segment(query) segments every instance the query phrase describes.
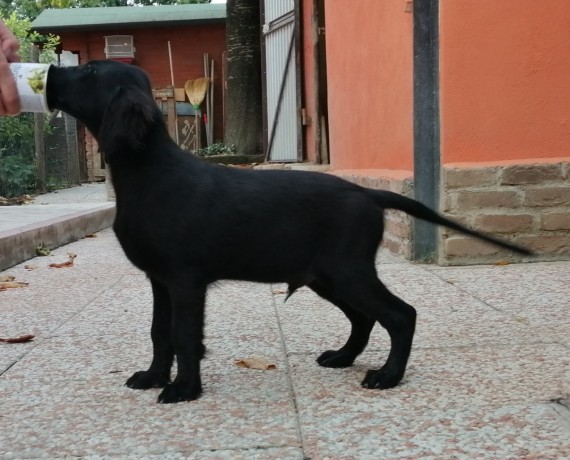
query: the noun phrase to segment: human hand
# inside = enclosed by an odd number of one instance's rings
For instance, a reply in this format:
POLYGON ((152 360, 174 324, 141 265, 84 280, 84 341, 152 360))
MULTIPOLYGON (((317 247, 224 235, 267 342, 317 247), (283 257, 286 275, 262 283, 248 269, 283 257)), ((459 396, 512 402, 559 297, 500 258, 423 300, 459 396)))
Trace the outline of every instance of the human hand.
POLYGON ((9 65, 12 62, 19 62, 20 58, 18 52, 20 45, 18 41, 8 27, 0 19, 0 116, 9 115, 17 115, 20 111, 20 100, 15 81, 9 65))

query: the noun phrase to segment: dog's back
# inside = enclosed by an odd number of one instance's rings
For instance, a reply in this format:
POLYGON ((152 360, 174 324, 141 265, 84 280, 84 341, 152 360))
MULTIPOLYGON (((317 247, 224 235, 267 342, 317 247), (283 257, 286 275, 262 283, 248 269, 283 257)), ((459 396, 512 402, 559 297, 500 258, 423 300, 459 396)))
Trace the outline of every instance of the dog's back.
POLYGON ((314 272, 338 262, 349 262, 351 258, 371 257, 380 243, 382 232, 382 215, 364 189, 332 176, 311 172, 254 171, 207 165, 183 151, 157 153, 156 161, 145 163, 144 167, 117 177, 117 216, 114 229, 129 258, 142 269, 156 276, 170 276, 173 269, 179 271, 181 262, 192 267, 198 267, 209 282, 219 279, 237 279, 257 281, 298 283, 300 279, 312 279, 314 272))

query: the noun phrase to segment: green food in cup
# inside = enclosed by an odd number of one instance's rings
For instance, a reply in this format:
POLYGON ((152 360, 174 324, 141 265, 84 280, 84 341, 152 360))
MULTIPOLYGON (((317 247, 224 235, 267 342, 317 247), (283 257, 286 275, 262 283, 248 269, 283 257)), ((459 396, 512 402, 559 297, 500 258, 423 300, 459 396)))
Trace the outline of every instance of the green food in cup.
POLYGON ((44 79, 46 71, 45 69, 37 69, 32 71, 27 79, 30 87, 34 93, 39 94, 43 93, 44 89, 44 79))

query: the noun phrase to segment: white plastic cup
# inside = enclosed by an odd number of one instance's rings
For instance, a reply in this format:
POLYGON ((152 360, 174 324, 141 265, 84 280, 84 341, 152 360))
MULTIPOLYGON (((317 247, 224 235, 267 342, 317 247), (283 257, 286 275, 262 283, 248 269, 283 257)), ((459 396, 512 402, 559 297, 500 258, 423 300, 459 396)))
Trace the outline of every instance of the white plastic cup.
POLYGON ((46 91, 48 74, 51 64, 29 63, 11 63, 10 67, 16 81, 18 91, 20 98, 21 112, 49 113, 50 111, 47 102, 46 91))

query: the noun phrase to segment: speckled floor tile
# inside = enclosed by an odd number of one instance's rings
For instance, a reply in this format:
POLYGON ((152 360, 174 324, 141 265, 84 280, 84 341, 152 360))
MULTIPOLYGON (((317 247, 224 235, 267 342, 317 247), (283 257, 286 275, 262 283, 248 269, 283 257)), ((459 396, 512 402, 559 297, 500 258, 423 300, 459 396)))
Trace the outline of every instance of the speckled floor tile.
POLYGON ((41 345, 34 348, 22 358, 5 373, 0 381, 0 387, 2 382, 22 379, 52 382, 75 380, 82 380, 93 377, 101 377, 113 373, 140 370, 134 366, 144 367, 150 361, 152 354, 150 338, 142 334, 129 334, 121 336, 57 336, 45 339, 41 345))
POLYGON ((152 317, 152 296, 149 284, 141 282, 139 288, 125 288, 120 282, 103 292, 84 309, 54 332, 57 336, 74 335, 82 336, 115 335, 127 335, 131 333, 150 333, 150 329, 152 317))
POLYGON ((314 361, 315 355, 294 355, 289 357, 296 396, 300 412, 305 407, 313 407, 321 413, 331 413, 340 412, 360 404, 382 412, 428 414, 435 409, 459 409, 470 406, 487 407, 524 403, 528 401, 543 402, 559 398, 567 398, 570 394, 570 382, 568 371, 570 367, 570 356, 565 348, 556 344, 545 344, 539 348, 533 345, 506 347, 464 347, 441 349, 423 349, 413 352, 405 377, 398 387, 384 391, 361 389, 360 383, 367 370, 379 368, 386 355, 380 357, 375 353, 367 352, 360 356, 353 367, 345 369, 329 369, 318 366, 314 361))
POLYGON ((413 356, 402 385, 390 390, 373 391, 360 388, 359 382, 376 358, 367 352, 349 369, 324 369, 315 365, 314 356, 296 355, 290 357, 294 385, 307 454, 314 458, 516 458, 564 458, 570 451, 570 412, 561 407, 560 413, 553 410, 549 402, 570 394, 570 380, 568 376, 570 357, 562 346, 548 344, 537 350, 533 345, 506 347, 472 347, 418 350, 413 356))
MULTIPOLYGON (((530 341, 544 341, 538 330, 533 330, 529 323, 522 318, 500 312, 469 294, 451 285, 432 273, 417 265, 402 266, 398 265, 386 265, 380 269, 382 279, 390 290, 416 308, 418 315, 416 334, 414 345, 418 347, 460 346, 493 342, 498 343, 526 343, 530 341)), ((338 348, 344 344, 350 332, 350 324, 341 311, 306 288, 299 290, 284 304, 286 287, 282 285, 275 285, 276 305, 289 352, 304 352, 315 353, 338 348), (302 334, 298 327, 303 324, 302 334)), ((389 340, 387 332, 378 323, 372 333, 368 349, 385 350, 389 348, 389 340)))
MULTIPOLYGON (((150 333, 152 314, 152 295, 150 285, 142 276, 125 276, 95 299, 75 317, 56 331, 55 335, 78 335, 83 336, 92 335, 115 334, 119 335, 134 332, 150 333)), ((206 306, 206 336, 225 336, 230 341, 234 338, 253 335, 266 336, 274 340, 279 334, 271 291, 268 285, 249 283, 234 283, 222 282, 209 288, 206 306)))
POLYGON ((487 266, 462 268, 431 268, 432 272, 458 288, 484 301, 495 308, 518 316, 523 309, 526 318, 533 324, 547 323, 568 319, 567 311, 570 306, 570 262, 554 262, 547 264, 525 264, 502 266, 487 266))
MULTIPOLYGON (((308 288, 299 289, 285 304, 286 285, 273 285, 273 291, 275 295, 275 303, 286 344, 288 353, 321 353, 327 350, 340 348, 347 340, 351 329, 350 324, 346 317, 338 308, 316 295, 308 288)), ((389 349, 389 338, 385 330, 378 325, 373 330, 368 349, 389 349)))
POLYGON ((29 343, 11 344, 0 344, 0 375, 16 363, 27 353, 38 344, 30 341, 29 343))
POLYGON ((521 323, 529 325, 533 329, 533 333, 542 340, 563 343, 570 347, 570 316, 568 312, 570 308, 570 262, 555 262, 551 263, 524 264, 503 266, 487 266, 459 268, 430 268, 433 272, 463 291, 477 298, 521 323), (476 283, 470 281, 474 278, 478 279, 476 283))
POLYGON ((359 412, 349 410, 326 417, 315 412, 308 416, 301 414, 301 423, 305 433, 306 455, 311 458, 384 459, 549 459, 562 459, 570 457, 570 437, 563 418, 548 404, 532 404, 528 405, 508 406, 487 410, 471 407, 455 411, 435 411, 428 416, 403 414, 396 417, 371 411, 359 412))
POLYGON ((112 234, 107 231, 98 234, 97 238, 85 239, 54 251, 50 257, 37 257, 7 270, 3 274, 16 276, 16 280, 28 283, 27 287, 0 292, 0 313, 2 317, 0 324, 0 337, 33 334, 39 336, 48 336, 63 324, 88 305, 130 270, 129 265, 116 243, 112 234), (68 251, 78 254, 73 267, 57 269, 48 267, 49 263, 66 261, 68 251), (24 266, 32 266, 37 268, 28 271, 24 266), (101 251, 101 246, 112 246, 101 251))
MULTIPOLYGON (((62 383, 74 380, 82 381, 92 378, 103 378, 109 375, 118 375, 125 381, 133 372, 147 368, 152 358, 152 347, 149 334, 138 334, 87 336, 57 336, 46 340, 17 361, 3 376, 0 385, 20 380, 44 383, 62 383)), ((251 384, 255 386, 266 380, 269 387, 275 379, 283 380, 286 367, 281 344, 269 337, 251 336, 243 335, 230 338, 214 336, 209 337, 207 341, 207 354, 201 365, 205 387, 220 387, 238 388, 238 381, 232 383, 232 379, 243 378, 245 387, 243 391, 236 391, 237 396, 246 393, 251 384), (259 371, 239 368, 235 364, 235 360, 249 358, 253 356, 263 357, 276 365, 277 369, 270 371, 259 371)), ((224 391, 218 388, 217 392, 224 391)))
POLYGON ((376 255, 376 265, 387 264, 397 264, 408 263, 404 257, 400 256, 392 253, 385 248, 381 247, 378 251, 376 255))
MULTIPOLYGON (((214 460, 303 460, 304 456, 301 448, 260 448, 235 450, 202 450, 191 452, 177 452, 154 455, 146 455, 144 459, 153 460, 201 460, 201 459, 214 460)), ((86 460, 115 460, 119 457, 109 456, 90 456, 83 457, 86 460)), ((120 456, 121 460, 139 460, 141 456, 120 456)))
POLYGON ((293 407, 288 401, 267 404, 224 401, 201 401, 172 405, 161 405, 154 403, 155 395, 148 392, 142 393, 143 397, 125 388, 113 396, 105 395, 93 396, 93 400, 72 399, 62 403, 45 402, 39 405, 12 407, 10 412, 2 417, 2 424, 11 428, 0 432, 0 457, 10 458, 103 455, 109 453, 116 455, 135 455, 143 459, 146 455, 173 452, 191 452, 196 450, 251 449, 259 447, 300 447, 293 407))
MULTIPOLYGON (((190 452, 194 450, 249 449, 260 447, 300 447, 297 433, 296 416, 280 345, 273 345, 274 351, 266 355, 277 364, 277 370, 261 371, 239 368, 233 363, 236 358, 251 356, 262 348, 257 339, 235 340, 231 351, 224 344, 219 351, 215 345, 203 363, 202 370, 204 394, 198 401, 173 405, 155 404, 159 390, 135 391, 122 386, 126 378, 142 364, 148 364, 150 355, 143 358, 147 350, 138 349, 136 341, 131 339, 131 343, 114 343, 111 336, 88 337, 88 343, 83 343, 79 337, 50 339, 43 349, 30 353, 0 379, 0 392, 3 396, 1 420, 10 429, 0 432, 0 446, 9 446, 22 457, 0 449, 0 458, 75 456, 94 454, 134 454, 138 457, 166 452, 190 452)), ((142 345, 146 338, 138 337, 138 344, 140 348, 150 348, 142 345)))
POLYGON ((223 281, 217 283, 209 288, 206 306, 206 333, 210 334, 221 333, 227 333, 229 339, 233 335, 258 335, 270 337, 274 341, 279 335, 279 331, 271 286, 267 284, 223 281))

